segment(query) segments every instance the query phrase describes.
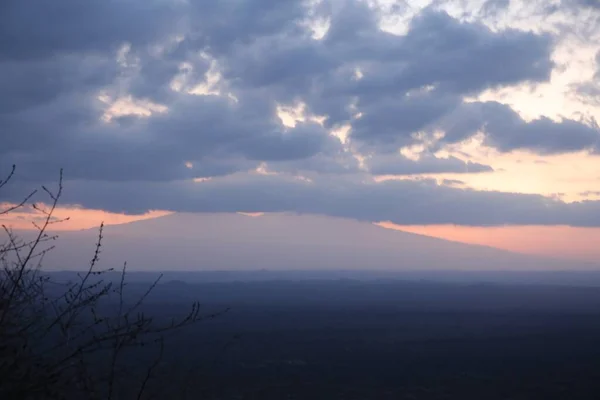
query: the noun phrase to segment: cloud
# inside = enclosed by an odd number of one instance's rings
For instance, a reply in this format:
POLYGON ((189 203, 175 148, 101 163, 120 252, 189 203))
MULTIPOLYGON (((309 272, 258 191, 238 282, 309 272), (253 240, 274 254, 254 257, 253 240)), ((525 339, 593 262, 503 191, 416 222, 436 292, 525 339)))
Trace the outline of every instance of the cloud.
POLYGON ((289 32, 298 31, 297 24, 306 18, 310 3, 302 0, 264 0, 242 1, 234 5, 224 2, 212 2, 193 0, 188 2, 189 7, 186 11, 189 17, 190 29, 194 32, 193 39, 197 46, 201 46, 214 54, 223 54, 228 52, 236 45, 250 44, 258 38, 289 32))
POLYGON ((413 160, 398 154, 380 155, 370 158, 367 163, 370 172, 374 175, 407 175, 426 174, 449 173, 469 173, 492 172, 494 169, 489 166, 468 161, 466 162, 455 157, 439 158, 432 155, 426 155, 422 156, 417 160, 413 160))
POLYGON ((481 9, 482 13, 486 16, 495 15, 509 8, 510 4, 510 0, 486 0, 481 9))
POLYGON ((172 27, 181 17, 182 8, 176 1, 150 0, 109 1, 93 0, 82 2, 75 0, 57 0, 50 2, 42 0, 4 0, 0 6, 0 62, 7 60, 39 60, 57 55, 107 53, 116 48, 126 41, 136 46, 147 45, 161 38, 171 31, 172 27))
POLYGON ((596 196, 600 196, 600 191, 585 191, 578 194, 581 196, 586 197, 596 196))
POLYGON ((443 179, 442 181, 442 185, 447 186, 454 186, 459 185, 457 186, 465 185, 465 182, 460 180, 452 179, 443 179))
POLYGON ((426 10, 413 20, 410 29, 402 43, 408 47, 407 56, 409 65, 401 74, 408 83, 422 85, 437 84, 444 88, 462 93, 472 93, 491 87, 527 81, 544 81, 548 79, 553 66, 549 56, 552 48, 551 36, 537 34, 509 29, 497 34, 482 24, 460 22, 445 13, 426 10))
POLYGON ((541 117, 531 121, 526 121, 508 106, 497 102, 477 102, 464 105, 440 124, 445 133, 443 142, 450 143, 456 143, 471 137, 480 132, 485 133, 485 144, 504 152, 515 150, 529 150, 538 154, 556 154, 596 149, 600 140, 600 129, 596 126, 590 126, 584 123, 566 118, 558 122, 552 120, 546 117, 541 117))
MULTIPOLYGON (((417 129, 459 104, 461 95, 475 93, 489 88, 529 81, 544 81, 548 79, 553 66, 551 59, 552 41, 549 36, 512 30, 496 33, 481 24, 460 22, 443 12, 426 9, 413 19, 406 35, 400 36, 383 31, 378 26, 375 12, 361 2, 348 2, 346 7, 332 13, 330 27, 322 40, 315 41, 307 34, 291 35, 287 32, 260 38, 250 45, 245 43, 233 48, 232 53, 220 58, 225 76, 244 89, 268 88, 269 92, 287 101, 301 96, 313 114, 326 116, 328 125, 352 122, 354 136, 364 140, 370 139, 369 133, 375 138, 384 130, 373 122, 394 119, 394 125, 386 130, 396 130, 396 136, 406 136, 407 132, 417 129), (406 94, 429 86, 438 89, 431 95, 420 95, 407 99, 406 94), (353 121, 352 117, 360 111, 363 118, 353 121), (356 70, 360 70, 361 78, 355 79, 356 70)), ((384 142, 389 138, 389 134, 384 134, 384 142)))
POLYGON ((344 149, 340 142, 336 139, 330 137, 329 143, 322 152, 311 157, 297 160, 285 161, 272 161, 268 163, 269 168, 276 172, 288 173, 293 175, 312 174, 353 174, 360 173, 361 169, 359 161, 352 153, 344 149))
POLYGON ((0 118, 5 114, 18 113, 56 100, 60 97, 74 93, 89 94, 113 82, 118 72, 112 62, 103 57, 90 56, 82 57, 65 55, 42 60, 30 61, 10 61, 0 62, 0 87, 2 87, 2 94, 0 98, 0 118))
POLYGON ((596 0, 574 0, 570 1, 576 5, 584 7, 588 7, 594 9, 599 9, 600 11, 600 3, 596 0))
POLYGON ((433 92, 416 93, 409 96, 392 96, 368 103, 359 109, 363 115, 352 123, 351 137, 363 144, 374 146, 384 146, 389 148, 405 146, 415 142, 412 134, 427 129, 447 113, 459 106, 460 102, 459 97, 446 95, 432 91, 433 92))
MULTIPOLYGON (((67 170, 71 179, 110 180, 169 180, 220 175, 255 168, 260 161, 300 160, 315 155, 331 147, 331 137, 322 127, 314 123, 299 123, 293 128, 286 128, 275 120, 274 109, 263 102, 252 99, 241 99, 237 104, 220 96, 203 96, 183 95, 169 113, 155 115, 142 121, 136 121, 131 125, 123 125, 118 121, 107 124, 101 121, 94 122, 84 119, 65 130, 46 124, 40 126, 39 119, 23 121, 16 116, 11 118, 21 124, 21 134, 8 141, 2 150, 4 162, 22 165, 27 179, 46 179, 61 167, 67 170), (43 143, 37 143, 36 135, 43 139, 43 143), (186 162, 193 163, 193 168, 185 167, 186 162), (40 129, 45 129, 46 136, 42 135, 40 129)), ((46 117, 46 113, 39 113, 40 118, 46 117)), ((62 120, 60 113, 57 119, 62 120)))
POLYGON ((600 106, 600 50, 596 53, 595 60, 596 70, 592 80, 585 82, 579 82, 571 85, 571 89, 573 90, 573 94, 581 99, 585 103, 597 106, 600 106))
MULTIPOLYGON (((20 177, 29 186, 52 180, 60 167, 65 168, 72 201, 90 207, 133 212, 156 208, 171 210, 297 211, 322 213, 366 219, 399 220, 411 219, 386 199, 407 199, 417 219, 434 222, 455 221, 470 224, 564 221, 578 222, 573 210, 585 207, 552 202, 552 212, 529 216, 518 207, 546 206, 546 198, 472 191, 403 182, 374 184, 373 177, 381 174, 470 173, 493 171, 491 166, 428 155, 414 161, 397 155, 402 146, 418 144, 425 148, 425 155, 483 132, 486 144, 501 151, 526 150, 543 155, 598 148, 598 127, 591 123, 565 119, 558 121, 543 117, 528 122, 508 105, 491 102, 465 102, 488 90, 548 81, 554 68, 552 55, 557 39, 550 34, 509 28, 493 29, 477 20, 462 20, 430 5, 413 15, 401 34, 381 29, 382 10, 359 0, 309 2, 302 0, 240 0, 233 8, 230 2, 150 0, 144 1, 6 0, 0 3, 0 169, 17 163, 20 177), (431 196, 447 196, 449 204, 438 203, 439 212, 417 208, 431 196), (299 109, 292 127, 280 118, 281 107, 299 109), (484 197, 498 204, 500 214, 483 212, 484 197), (482 210, 467 215, 473 201, 482 210), (200 184, 193 183, 193 178, 213 178, 200 184), (263 176, 253 173, 259 168, 273 175, 263 176)), ((484 8, 490 14, 506 6, 507 1, 486 1, 484 8)))
MULTIPOLYGON (((600 226, 600 201, 588 201, 567 203, 555 198, 536 195, 465 189, 439 185, 432 180, 391 180, 380 182, 353 177, 343 178, 320 177, 309 181, 283 175, 236 174, 197 183, 188 181, 168 182, 139 182, 135 183, 115 182, 70 181, 65 183, 65 202, 95 209, 102 208, 113 212, 140 213, 157 209, 191 212, 288 212, 317 214, 344 217, 370 221, 390 221, 397 224, 453 224, 479 226, 512 225, 551 225, 600 226)), ((14 185, 4 194, 15 198, 25 190, 23 185, 14 185)))

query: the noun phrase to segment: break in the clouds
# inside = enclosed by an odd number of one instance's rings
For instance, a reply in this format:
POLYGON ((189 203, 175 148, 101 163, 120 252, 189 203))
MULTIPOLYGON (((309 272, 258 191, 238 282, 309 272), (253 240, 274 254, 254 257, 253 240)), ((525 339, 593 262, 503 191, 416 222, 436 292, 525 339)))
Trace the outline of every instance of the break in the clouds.
MULTIPOLYGON (((465 189, 421 181, 379 181, 378 175, 494 174, 493 162, 475 162, 468 153, 447 155, 448 148, 479 138, 482 146, 504 154, 517 150, 542 155, 599 150, 600 129, 592 118, 524 118, 510 103, 482 100, 481 95, 490 91, 547 84, 558 66, 553 55, 563 30, 527 29, 519 25, 491 26, 486 18, 496 18, 512 6, 509 1, 486 1, 477 11, 478 18, 462 18, 452 11, 454 2, 435 2, 429 6, 388 8, 383 3, 354 0, 339 1, 261 0, 230 2, 187 0, 72 1, 6 0, 0 4, 0 150, 1 170, 16 164, 23 186, 52 181, 60 167, 65 169, 69 202, 87 207, 135 213, 153 209, 180 211, 290 211, 337 215, 373 221, 388 220, 400 223, 519 224, 600 224, 591 214, 600 207, 593 202, 567 204, 539 196, 465 189), (395 29, 385 28, 391 12, 398 14, 395 29)), ((557 3, 551 13, 571 12, 572 2, 557 3)), ((5 199, 15 200, 21 185, 1 194, 5 199)), ((593 89, 593 83, 580 82, 580 87, 593 89)))

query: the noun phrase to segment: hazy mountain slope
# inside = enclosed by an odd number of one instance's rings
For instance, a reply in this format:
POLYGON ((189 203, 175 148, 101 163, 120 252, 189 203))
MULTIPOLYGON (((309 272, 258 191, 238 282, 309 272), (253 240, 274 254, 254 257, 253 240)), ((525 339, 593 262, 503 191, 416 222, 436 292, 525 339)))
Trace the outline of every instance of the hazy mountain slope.
MULTIPOLYGON (((171 269, 201 270, 308 269, 393 269, 397 270, 426 269, 529 269, 582 269, 590 266, 517 254, 491 248, 457 243, 415 234, 385 229, 366 222, 320 216, 280 214, 252 217, 236 214, 176 214, 155 219, 106 227, 102 259, 104 266, 119 266, 126 260, 132 269, 166 270, 171 269)), ((97 232, 93 230, 61 233, 56 250, 48 255, 44 265, 52 268, 78 269, 86 265, 92 253, 97 232)))

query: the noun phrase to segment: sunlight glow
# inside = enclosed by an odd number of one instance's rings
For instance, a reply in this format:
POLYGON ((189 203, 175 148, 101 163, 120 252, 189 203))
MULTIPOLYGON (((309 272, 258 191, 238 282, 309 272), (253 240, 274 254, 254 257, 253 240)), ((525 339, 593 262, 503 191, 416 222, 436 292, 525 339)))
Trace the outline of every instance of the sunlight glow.
MULTIPOLYGON (((119 213, 108 212, 103 210, 87 209, 76 205, 59 207, 55 210, 54 217, 54 221, 65 220, 51 225, 50 231, 64 231, 97 228, 103 221, 105 225, 117 225, 142 220, 155 218, 172 214, 167 211, 150 211, 144 214, 138 215, 130 215, 119 213)), ((25 230, 36 229, 31 222, 40 223, 44 220, 44 215, 30 207, 26 207, 5 215, 0 215, 0 223, 17 230, 25 230)), ((2 204, 0 209, 5 209, 10 204, 2 204)), ((42 204, 39 204, 40 207, 46 207, 42 204)))
POLYGON ((126 116, 149 117, 155 113, 165 113, 168 111, 168 107, 160 104, 154 103, 148 100, 136 99, 130 95, 113 100, 107 94, 102 94, 97 97, 98 99, 107 106, 104 113, 101 118, 104 122, 109 123, 115 118, 126 116))

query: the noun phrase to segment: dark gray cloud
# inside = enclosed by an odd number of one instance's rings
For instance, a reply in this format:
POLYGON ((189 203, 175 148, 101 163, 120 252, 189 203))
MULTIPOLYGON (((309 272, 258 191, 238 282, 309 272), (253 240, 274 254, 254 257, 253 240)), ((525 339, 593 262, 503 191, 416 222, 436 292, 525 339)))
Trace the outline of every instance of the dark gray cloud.
POLYGON ((553 67, 550 57, 552 42, 551 37, 513 30, 496 33, 483 25, 462 23, 445 13, 427 9, 413 20, 406 36, 398 36, 382 31, 378 26, 375 12, 362 3, 350 2, 331 17, 331 25, 323 40, 315 42, 307 33, 291 36, 287 34, 266 36, 258 39, 250 45, 245 44, 234 47, 231 53, 221 59, 226 76, 239 88, 269 89, 269 93, 284 101, 301 98, 315 114, 326 115, 328 126, 351 121, 354 114, 351 105, 364 114, 363 118, 353 122, 353 136, 364 141, 382 141, 387 145, 393 136, 402 139, 459 104, 461 96, 494 87, 522 82, 547 80, 553 67), (433 93, 407 98, 405 94, 429 86, 437 89, 433 93), (356 69, 360 69, 363 79, 354 79, 356 69))
POLYGON ((389 65, 377 64, 364 69, 365 77, 353 83, 349 92, 355 96, 358 110, 363 112, 363 117, 353 122, 352 137, 368 142, 381 142, 385 145, 398 141, 403 144, 410 140, 411 134, 426 128, 460 105, 462 96, 503 85, 529 81, 545 81, 549 78, 553 65, 550 59, 552 44, 550 37, 510 30, 500 33, 494 33, 483 25, 462 23, 443 13, 427 10, 414 19, 406 36, 401 38, 400 61, 389 65), (423 93, 422 88, 430 89, 423 93))
MULTIPOLYGON (((14 116, 23 128, 20 135, 11 135, 0 152, 6 165, 13 163, 22 166, 24 176, 30 179, 45 179, 60 168, 65 168, 72 179, 111 180, 172 180, 197 177, 215 176, 255 168, 262 161, 298 160, 333 151, 331 137, 322 127, 314 123, 300 123, 294 128, 285 128, 275 121, 274 108, 253 99, 241 99, 237 104, 220 96, 204 96, 184 95, 172 108, 171 112, 123 125, 117 121, 107 125, 103 122, 82 119, 67 130, 49 131, 47 122, 57 124, 45 113, 39 113, 36 119, 23 121, 14 116), (186 167, 186 161, 195 165, 191 168, 186 167), (44 140, 35 142, 37 135, 44 140), (40 134, 44 128, 46 136, 40 134)), ((60 121, 68 117, 54 113, 48 113, 60 121)))
MULTIPOLYGON (((503 151, 525 149, 542 154, 597 148, 598 127, 571 120, 556 122, 543 118, 526 123, 508 106, 495 103, 463 104, 463 96, 476 95, 487 89, 548 80, 554 67, 551 56, 555 40, 549 35, 511 29, 493 31, 481 23, 463 22, 429 6, 411 20, 406 35, 395 35, 379 28, 380 11, 358 0, 312 2, 301 0, 182 1, 162 0, 90 1, 64 0, 7 0, 0 2, 0 169, 17 163, 21 180, 33 185, 52 179, 58 168, 65 168, 73 202, 91 207, 136 212, 154 208, 203 211, 297 211, 341 215, 363 219, 410 220, 393 200, 401 199, 425 222, 461 221, 470 224, 527 223, 531 221, 519 207, 532 208, 547 200, 499 193, 489 194, 470 191, 444 192, 450 188, 402 183, 373 184, 371 174, 469 173, 489 171, 489 166, 427 156, 417 162, 391 156, 402 146, 423 141, 416 133, 430 134, 440 129, 447 134, 440 144, 454 143, 484 131, 487 144, 503 151), (146 117, 120 116, 107 123, 101 119, 108 106, 99 100, 101 94, 113 99, 125 98, 161 104, 169 110, 146 117), (291 128, 283 126, 276 112, 278 106, 302 104, 309 113, 324 117, 324 126, 308 120, 291 128), (308 21, 317 17, 329 20, 329 28, 321 40, 314 40, 308 21), (217 94, 194 96, 187 92, 210 78, 217 94), (419 208, 428 197, 449 194, 450 204, 431 203, 439 212, 419 208), (498 215, 477 210, 487 195, 492 204, 506 202, 498 215), (350 128, 345 145, 326 130, 344 125, 350 128), (283 174, 266 177, 244 174, 266 163, 268 171, 283 174), (195 187, 189 182, 198 176, 218 178, 195 187), (367 156, 369 172, 361 166, 355 154, 367 156), (171 90, 175 82, 181 90, 171 90)), ((553 203, 552 215, 535 214, 533 220, 546 224, 561 218, 578 223, 572 211, 585 206, 553 203)), ((506 2, 495 0, 484 3, 489 12, 504 7, 506 2)))
POLYGON ((411 175, 426 174, 449 173, 471 173, 492 172, 493 168, 487 165, 461 160, 455 157, 439 158, 432 155, 422 155, 418 161, 412 160, 399 154, 391 154, 389 155, 377 155, 368 159, 367 164, 370 172, 374 175, 411 175))
POLYGON ((244 85, 263 86, 286 82, 290 76, 309 76, 335 74, 340 67, 347 65, 364 68, 365 78, 358 81, 344 81, 345 87, 329 86, 325 88, 351 95, 365 95, 369 93, 397 93, 429 85, 441 85, 444 89, 464 93, 470 93, 496 86, 527 81, 544 81, 548 79, 553 66, 550 56, 552 41, 550 37, 511 29, 497 34, 483 25, 471 23, 462 23, 443 12, 426 9, 412 21, 408 33, 404 36, 397 36, 383 31, 378 27, 374 12, 359 2, 352 2, 331 18, 331 26, 323 41, 314 41, 307 35, 285 36, 269 36, 261 39, 237 53, 227 72, 232 77, 238 77, 244 85))
POLYGON ((84 2, 73 0, 58 0, 49 2, 41 0, 5 0, 0 3, 0 86, 3 90, 0 100, 0 113, 12 113, 41 105, 75 93, 93 96, 96 91, 113 83, 119 74, 115 60, 117 51, 126 43, 141 47, 151 45, 173 31, 181 17, 182 8, 175 2, 159 0, 143 1, 139 0, 119 1, 92 0, 84 2))
POLYGON ((482 25, 461 23, 445 13, 428 9, 414 19, 406 36, 395 36, 378 28, 376 13, 361 2, 346 2, 344 7, 331 13, 331 25, 322 41, 312 40, 308 32, 287 29, 257 38, 249 44, 243 41, 232 46, 229 53, 217 56, 224 70, 224 74, 238 90, 260 89, 281 101, 287 102, 302 99, 315 114, 328 116, 326 122, 328 126, 351 121, 354 114, 350 106, 354 104, 366 119, 356 121, 353 133, 362 140, 390 142, 390 134, 379 135, 380 131, 395 131, 400 140, 415 127, 420 126, 456 105, 461 95, 477 92, 487 88, 527 81, 544 81, 548 79, 553 66, 550 57, 552 42, 550 37, 512 30, 495 33, 482 25), (453 101, 439 104, 437 111, 433 99, 428 98, 432 111, 421 110, 421 119, 412 112, 417 100, 404 98, 405 93, 427 86, 438 87, 435 95, 447 99, 454 95, 453 101), (366 133, 361 125, 387 119, 400 119, 407 124, 389 128, 385 123, 367 127, 366 133), (363 73, 363 79, 353 79, 357 67, 363 73))
POLYGON ((311 176, 315 173, 320 174, 354 174, 362 172, 357 158, 351 152, 344 148, 337 138, 329 137, 327 141, 323 146, 321 152, 313 156, 295 160, 276 160, 268 162, 269 171, 289 173, 295 175, 306 175, 311 176))
POLYGON ((136 45, 144 45, 149 44, 169 33, 181 18, 183 10, 180 2, 161 0, 134 0, 122 1, 88 0, 84 2, 76 0, 3 0, 0 4, 0 61, 9 60, 38 60, 60 54, 105 53, 116 49, 126 41, 136 45))
POLYGON ((19 112, 51 102, 64 95, 75 93, 87 94, 112 83, 117 75, 117 70, 111 61, 101 57, 56 56, 48 59, 21 62, 17 61, 0 61, 0 86, 2 90, 0 97, 0 119, 2 114, 19 112))
POLYGON ((600 2, 597 0, 570 0, 572 1, 567 1, 567 4, 571 3, 577 6, 586 7, 587 7, 600 10, 600 2))
POLYGON ((444 115, 460 105, 461 101, 457 96, 445 95, 436 91, 421 93, 416 93, 409 96, 403 95, 387 97, 368 103, 362 107, 359 99, 358 105, 362 116, 352 123, 351 137, 365 144, 386 146, 391 150, 414 142, 412 134, 430 127, 444 115))
POLYGON ((550 36, 508 29, 500 33, 495 33, 485 26, 474 23, 462 23, 444 13, 427 10, 412 20, 411 28, 403 41, 408 50, 409 64, 401 73, 403 80, 419 86, 437 84, 445 89, 457 91, 461 93, 470 93, 492 87, 526 81, 544 81, 548 79, 553 66, 550 56, 552 41, 550 36))
POLYGON ((569 119, 564 119, 559 122, 543 117, 530 121, 525 121, 513 110, 508 106, 495 102, 480 103, 476 102, 465 104, 454 114, 445 119, 441 125, 445 132, 444 142, 451 143, 459 142, 481 131, 485 134, 485 144, 506 152, 519 149, 532 151, 539 154, 556 154, 597 148, 600 138, 600 131, 597 126, 589 126, 581 122, 569 119))
MULTIPOLYGON (((387 220, 399 224, 454 224, 480 226, 509 225, 551 225, 600 226, 600 201, 589 201, 566 203, 558 199, 536 195, 462 189, 437 184, 431 180, 375 182, 354 177, 342 178, 321 177, 309 182, 301 179, 280 175, 236 174, 196 184, 188 181, 170 182, 142 182, 138 183, 74 181, 65 182, 65 201, 93 208, 102 208, 117 212, 140 213, 153 209, 161 209, 191 212, 224 212, 243 211, 248 212, 285 211, 345 217, 371 221, 387 220)), ((20 185, 14 185, 7 190, 7 195, 16 196, 26 189, 20 185)))
POLYGON ((304 20, 310 3, 304 0, 263 0, 241 1, 235 3, 216 1, 191 0, 186 11, 190 17, 188 22, 193 33, 191 39, 197 47, 205 48, 213 54, 219 55, 229 52, 233 46, 239 45, 244 46, 251 44, 258 38, 285 33, 296 33, 300 31, 298 23, 304 20))

